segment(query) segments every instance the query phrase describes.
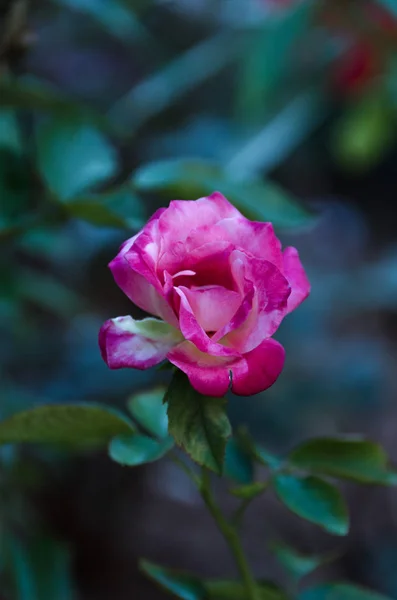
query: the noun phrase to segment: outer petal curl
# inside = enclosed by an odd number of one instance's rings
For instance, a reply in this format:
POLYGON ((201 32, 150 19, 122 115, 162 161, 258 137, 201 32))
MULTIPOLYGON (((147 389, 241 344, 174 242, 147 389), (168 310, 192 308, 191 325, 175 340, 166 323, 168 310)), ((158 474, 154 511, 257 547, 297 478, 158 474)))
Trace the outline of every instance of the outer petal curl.
POLYGON ((284 262, 284 273, 291 287, 291 293, 288 299, 287 309, 287 313, 290 313, 306 299, 310 293, 311 286, 301 263, 298 252, 294 247, 289 247, 284 250, 283 256, 284 262))
POLYGON ((237 395, 246 396, 258 393, 265 390, 274 384, 282 370, 284 364, 285 354, 284 348, 276 341, 272 339, 263 341, 259 346, 250 352, 235 358, 229 357, 216 357, 200 352, 191 342, 184 342, 175 347, 168 353, 167 357, 173 364, 186 373, 192 386, 200 393, 213 396, 223 396, 231 386, 232 391, 237 395))
POLYGON ((165 209, 160 209, 152 218, 141 233, 126 241, 122 246, 117 256, 110 262, 109 266, 117 284, 132 302, 147 312, 162 318, 173 325, 177 325, 177 318, 165 299, 163 289, 156 272, 156 267, 160 246, 157 229, 158 216, 162 214, 165 209))
POLYGON ((127 367, 143 370, 152 367, 165 359, 168 351, 183 339, 179 331, 170 325, 157 319, 149 318, 137 321, 130 316, 123 316, 106 321, 99 332, 99 343, 102 357, 110 369, 117 369, 127 367))

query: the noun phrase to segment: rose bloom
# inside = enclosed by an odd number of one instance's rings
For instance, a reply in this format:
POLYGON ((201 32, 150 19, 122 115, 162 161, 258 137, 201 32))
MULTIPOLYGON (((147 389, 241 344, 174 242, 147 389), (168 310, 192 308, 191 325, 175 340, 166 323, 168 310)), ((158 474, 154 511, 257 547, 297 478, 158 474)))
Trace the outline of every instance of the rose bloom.
POLYGON ((100 330, 99 342, 103 358, 111 369, 127 367, 145 370, 167 359, 187 375, 192 386, 203 395, 223 396, 229 388, 237 395, 251 395, 264 390, 275 382, 283 367, 285 355, 284 347, 272 338, 284 317, 298 306, 309 294, 310 286, 295 248, 282 249, 271 223, 253 222, 247 219, 219 193, 193 201, 172 201, 169 207, 159 209, 139 233, 124 243, 115 259, 109 265, 116 282, 133 303, 157 318, 149 317, 138 321, 129 316, 118 317, 107 321, 100 330))

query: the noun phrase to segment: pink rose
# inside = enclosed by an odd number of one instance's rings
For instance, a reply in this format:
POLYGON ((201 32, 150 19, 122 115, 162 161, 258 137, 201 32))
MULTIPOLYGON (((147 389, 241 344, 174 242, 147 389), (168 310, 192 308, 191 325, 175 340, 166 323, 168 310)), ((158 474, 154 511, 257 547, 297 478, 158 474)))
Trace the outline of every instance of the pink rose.
POLYGON ((146 369, 166 359, 186 373, 192 386, 202 394, 222 397, 230 387, 237 395, 250 395, 265 390, 275 382, 283 367, 285 354, 283 347, 271 337, 276 331, 285 315, 295 309, 309 294, 310 286, 295 248, 289 247, 283 251, 270 223, 250 222, 219 193, 215 192, 211 196, 192 201, 172 201, 169 207, 159 209, 139 233, 124 243, 115 259, 109 265, 116 282, 133 303, 159 319, 150 317, 137 321, 130 316, 119 317, 106 322, 100 330, 99 342, 103 359, 111 369, 126 367, 146 369))

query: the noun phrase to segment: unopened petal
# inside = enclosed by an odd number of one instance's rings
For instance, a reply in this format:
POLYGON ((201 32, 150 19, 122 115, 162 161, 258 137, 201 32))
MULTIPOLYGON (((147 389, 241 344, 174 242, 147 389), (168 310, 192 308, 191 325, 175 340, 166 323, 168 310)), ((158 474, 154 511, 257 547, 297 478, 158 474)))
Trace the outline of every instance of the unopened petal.
POLYGON ((137 321, 130 316, 123 316, 106 321, 99 332, 99 343, 103 359, 111 369, 117 369, 127 367, 141 369, 145 369, 153 366, 165 359, 168 351, 181 341, 182 337, 179 331, 167 323, 156 319, 150 318, 137 321))

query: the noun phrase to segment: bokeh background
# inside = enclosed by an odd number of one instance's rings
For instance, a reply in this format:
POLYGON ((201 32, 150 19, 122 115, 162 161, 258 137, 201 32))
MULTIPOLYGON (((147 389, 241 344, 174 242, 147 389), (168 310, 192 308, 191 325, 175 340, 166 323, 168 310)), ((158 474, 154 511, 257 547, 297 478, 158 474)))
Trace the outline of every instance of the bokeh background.
MULTIPOLYGON (((379 442, 397 459, 397 367, 397 4, 392 0, 4 0, 0 1, 0 418, 24 408, 52 402, 99 401, 123 407, 132 392, 170 379, 166 371, 110 371, 101 360, 97 345, 97 332, 104 319, 123 314, 139 315, 115 285, 107 266, 123 240, 135 233, 156 208, 174 198, 193 199, 218 189, 250 217, 273 221, 284 243, 297 246, 312 283, 312 297, 284 322, 276 336, 288 350, 285 371, 272 389, 254 398, 230 398, 230 417, 234 425, 244 423, 270 451, 284 453, 302 438, 323 434, 363 432, 379 442)), ((168 460, 131 470, 112 463, 105 453, 69 455, 43 447, 5 446, 0 451, 0 600, 159 600, 165 596, 139 573, 136 560, 141 555, 169 566, 186 568, 209 577, 236 574, 228 551, 187 478, 168 460)), ((353 521, 347 540, 334 539, 288 513, 269 495, 256 500, 245 517, 245 547, 257 575, 283 581, 283 574, 269 550, 269 541, 283 540, 306 552, 335 552, 336 560, 312 578, 345 578, 397 597, 397 496, 393 490, 345 486, 353 521)), ((227 511, 230 501, 222 483, 216 489, 227 511)))

